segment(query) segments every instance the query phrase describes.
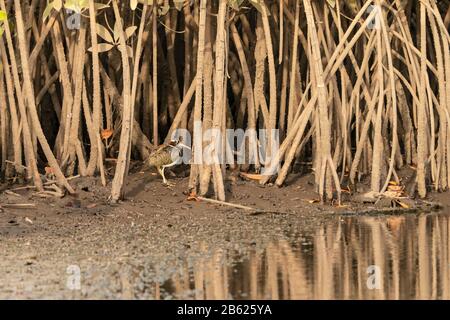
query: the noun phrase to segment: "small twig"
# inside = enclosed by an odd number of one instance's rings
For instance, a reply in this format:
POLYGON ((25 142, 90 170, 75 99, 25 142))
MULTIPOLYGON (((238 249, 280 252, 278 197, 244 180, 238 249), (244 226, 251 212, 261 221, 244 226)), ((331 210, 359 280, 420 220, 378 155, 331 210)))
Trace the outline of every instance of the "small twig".
POLYGON ((0 208, 20 209, 32 209, 36 208, 36 205, 34 204, 2 204, 1 206, 0 204, 0 208))
POLYGON ((238 204, 222 201, 212 199, 199 196, 195 196, 195 198, 199 200, 222 205, 233 207, 249 211, 249 215, 255 215, 272 213, 277 214, 287 214, 287 213, 274 210, 266 210, 255 208, 250 207, 238 204))
POLYGON ((62 190, 55 184, 53 184, 47 188, 54 190, 57 193, 63 196, 64 194, 62 190))
MULTIPOLYGON (((32 185, 28 185, 30 186, 17 187, 17 188, 10 189, 10 191, 15 191, 31 189, 35 189, 36 187, 32 185)), ((50 180, 52 181, 48 181, 42 184, 45 186, 49 186, 58 182, 55 180, 50 180)), ((75 175, 77 176, 72 176, 65 179, 68 181, 70 181, 80 177, 80 175, 75 175)))
POLYGON ((199 196, 197 196, 195 197, 199 200, 222 205, 238 208, 245 210, 249 210, 256 211, 256 209, 254 208, 242 205, 236 204, 231 203, 223 201, 211 199, 199 196))
MULTIPOLYGON (((45 186, 51 185, 57 183, 57 181, 55 180, 50 180, 52 181, 48 181, 44 183, 44 187, 45 186)), ((80 175, 75 175, 77 176, 72 176, 65 179, 68 181, 70 181, 76 179, 80 177, 80 175)))
POLYGON ((45 190, 40 192, 36 192, 32 194, 43 198, 56 197, 60 198, 64 197, 64 193, 62 191, 56 184, 54 184, 45 187, 48 189, 54 190, 55 191, 45 190))
POLYGON ((24 187, 19 187, 11 189, 9 190, 12 191, 17 191, 30 189, 34 189, 37 187, 33 186, 22 186, 24 187))
POLYGON ((185 30, 181 31, 178 31, 171 28, 166 25, 161 21, 159 21, 160 24, 164 26, 164 27, 170 31, 178 34, 182 34, 185 33, 185 30))
POLYGON ((28 170, 28 167, 25 166, 21 164, 18 164, 14 162, 9 160, 5 160, 5 163, 7 163, 11 164, 15 166, 19 166, 24 169, 27 170, 28 170))
POLYGON ((65 195, 63 194, 58 192, 50 191, 43 191, 41 192, 37 192, 32 194, 42 198, 56 197, 61 198, 65 195))
POLYGON ((7 190, 3 192, 6 193, 4 194, 11 195, 17 197, 22 197, 21 195, 14 192, 10 190, 7 190))

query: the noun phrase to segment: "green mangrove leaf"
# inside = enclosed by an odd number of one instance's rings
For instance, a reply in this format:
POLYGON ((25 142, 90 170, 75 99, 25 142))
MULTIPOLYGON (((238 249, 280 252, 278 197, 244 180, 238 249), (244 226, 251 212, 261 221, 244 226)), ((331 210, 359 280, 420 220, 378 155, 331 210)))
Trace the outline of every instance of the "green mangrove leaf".
MULTIPOLYGON (((101 43, 97 45, 98 51, 99 53, 106 52, 110 50, 114 47, 114 45, 107 43, 101 43)), ((92 47, 91 46, 88 50, 89 52, 93 52, 92 47)))
POLYGON ((125 31, 125 37, 127 41, 132 35, 133 35, 137 28, 136 26, 132 26, 128 27, 125 31))
POLYGON ((96 25, 97 30, 96 31, 98 36, 99 36, 106 41, 110 43, 114 43, 114 40, 112 36, 108 30, 103 26, 99 24, 96 25))
POLYGON ((7 19, 7 13, 5 11, 1 10, 0 11, 0 22, 6 21, 7 19))

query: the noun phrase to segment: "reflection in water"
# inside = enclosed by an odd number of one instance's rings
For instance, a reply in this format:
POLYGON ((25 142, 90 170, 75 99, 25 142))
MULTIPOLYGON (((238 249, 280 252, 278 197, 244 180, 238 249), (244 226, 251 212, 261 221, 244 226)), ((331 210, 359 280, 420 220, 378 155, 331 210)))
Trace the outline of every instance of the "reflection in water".
MULTIPOLYGON (((241 262, 236 262, 232 254, 219 250, 211 257, 198 260, 190 270, 186 265, 185 270, 161 286, 164 291, 177 298, 210 299, 450 299, 449 281, 450 273, 450 249, 449 242, 450 216, 434 215, 377 217, 351 217, 341 218, 318 228, 312 236, 289 241, 283 240, 268 245, 263 252, 252 252, 249 258, 241 262)), ((160 295, 158 286, 156 292, 160 295)))

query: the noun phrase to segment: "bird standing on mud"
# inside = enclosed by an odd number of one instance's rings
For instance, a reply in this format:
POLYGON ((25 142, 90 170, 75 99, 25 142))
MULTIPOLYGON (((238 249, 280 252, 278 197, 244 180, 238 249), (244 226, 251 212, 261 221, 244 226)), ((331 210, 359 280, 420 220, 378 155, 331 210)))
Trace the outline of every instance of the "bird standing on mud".
POLYGON ((183 148, 189 149, 191 148, 182 143, 181 137, 178 141, 172 141, 167 144, 161 145, 155 152, 151 154, 145 162, 149 166, 156 167, 159 173, 162 177, 165 185, 171 186, 173 184, 169 184, 164 174, 165 168, 171 167, 181 163, 182 158, 183 154, 183 148))

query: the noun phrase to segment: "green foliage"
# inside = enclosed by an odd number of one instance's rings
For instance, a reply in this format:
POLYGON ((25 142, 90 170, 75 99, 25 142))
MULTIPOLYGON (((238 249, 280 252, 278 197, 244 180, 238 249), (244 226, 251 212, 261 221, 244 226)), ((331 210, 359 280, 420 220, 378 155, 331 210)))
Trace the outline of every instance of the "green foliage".
MULTIPOLYGON (((134 11, 137 7, 138 3, 150 5, 151 5, 155 4, 153 0, 130 0, 130 8, 134 11)), ((169 9, 170 11, 170 6, 168 5, 164 5, 160 4, 159 6, 158 4, 158 14, 159 16, 163 16, 168 13, 169 9)), ((181 11, 182 11, 184 4, 184 0, 173 0, 174 5, 176 10, 181 11)))
POLYGON ((64 6, 65 8, 73 11, 77 13, 81 13, 84 10, 88 9, 89 4, 88 0, 66 0, 64 6))
MULTIPOLYGON (((97 35, 101 38, 107 42, 103 43, 98 43, 98 53, 106 52, 110 50, 115 47, 118 47, 120 38, 120 33, 121 31, 118 26, 117 21, 114 26, 114 30, 111 32, 103 26, 97 23, 96 29, 97 35)), ((136 26, 131 26, 125 29, 125 40, 128 40, 135 32, 137 28, 136 26)), ((127 45, 127 51, 129 56, 132 57, 133 51, 131 47, 127 45)), ((88 51, 92 52, 92 48, 89 48, 88 51)))
POLYGON ((133 10, 135 10, 138 4, 138 3, 150 5, 153 5, 154 1, 152 0, 130 0, 130 8, 133 10))
POLYGON ((0 22, 3 22, 7 20, 7 13, 5 11, 1 10, 0 11, 0 22))
MULTIPOLYGON (((53 0, 52 2, 48 2, 43 14, 43 22, 49 17, 52 10, 56 10, 58 13, 64 5, 65 9, 73 11, 77 13, 81 13, 88 9, 89 5, 88 0, 66 0, 64 4, 62 0, 53 0)), ((95 3, 94 5, 97 10, 108 8, 110 4, 95 3)))
POLYGON ((1 10, 0 11, 0 37, 1 37, 4 31, 2 24, 7 21, 7 13, 5 11, 1 10))

